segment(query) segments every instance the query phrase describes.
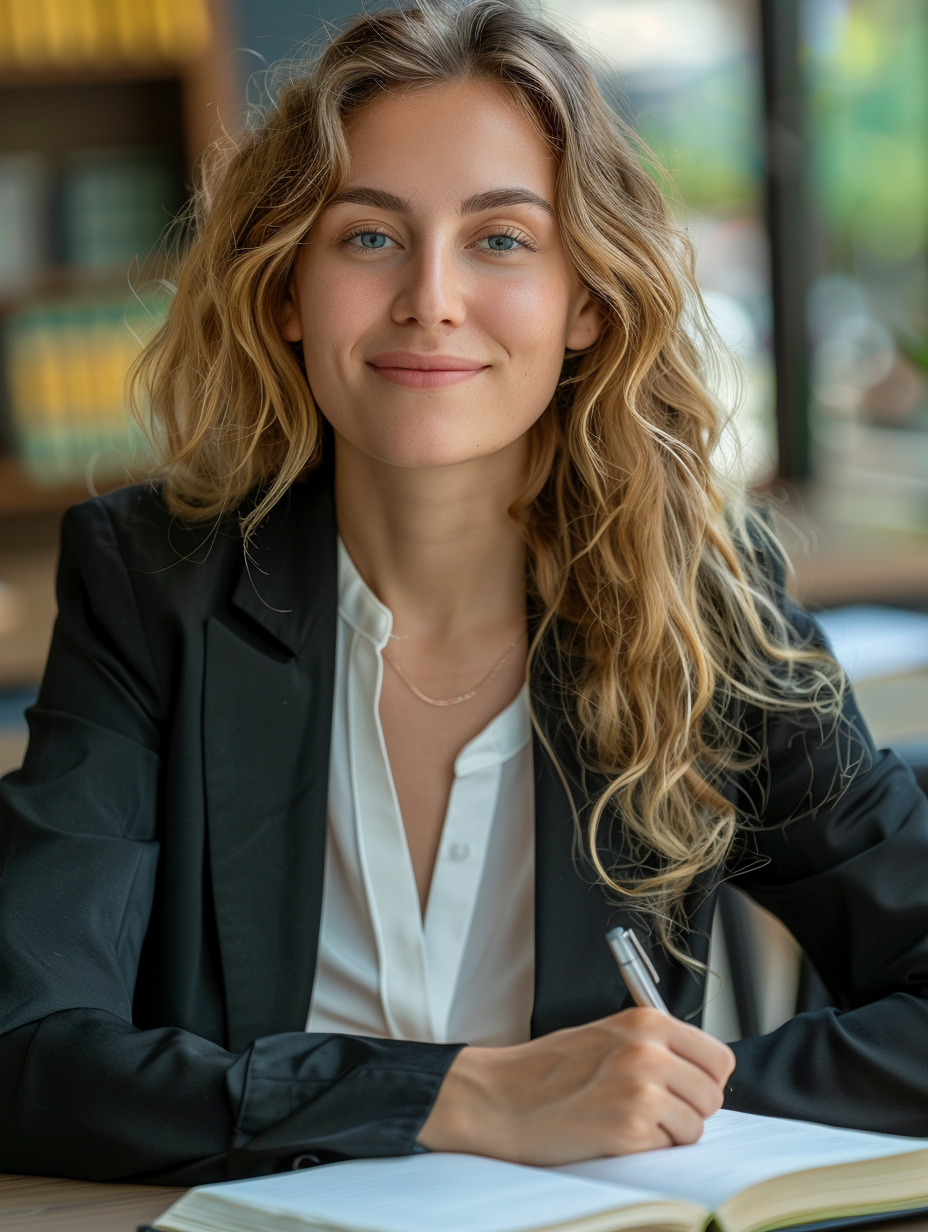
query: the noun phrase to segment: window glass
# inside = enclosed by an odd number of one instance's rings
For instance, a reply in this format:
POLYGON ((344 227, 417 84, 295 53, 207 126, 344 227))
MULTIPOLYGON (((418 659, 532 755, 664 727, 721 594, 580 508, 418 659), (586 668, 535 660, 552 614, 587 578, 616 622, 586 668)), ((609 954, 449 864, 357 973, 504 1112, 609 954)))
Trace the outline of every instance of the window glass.
POLYGON ((828 485, 841 517, 919 530, 928 527, 928 279, 926 268, 928 210, 928 0, 804 0, 803 27, 809 97, 809 129, 813 194, 813 263, 816 270, 808 307, 812 344, 812 435, 818 474, 828 485))
POLYGON ((745 468, 754 481, 764 480, 776 465, 768 253, 763 217, 762 89, 756 5, 748 0, 546 0, 572 31, 580 32, 604 63, 604 83, 610 96, 669 171, 679 212, 697 244, 700 287, 719 332, 738 357, 735 379, 725 380, 724 401, 736 410, 733 419, 743 448, 736 458, 729 439, 725 448, 726 463, 745 468))

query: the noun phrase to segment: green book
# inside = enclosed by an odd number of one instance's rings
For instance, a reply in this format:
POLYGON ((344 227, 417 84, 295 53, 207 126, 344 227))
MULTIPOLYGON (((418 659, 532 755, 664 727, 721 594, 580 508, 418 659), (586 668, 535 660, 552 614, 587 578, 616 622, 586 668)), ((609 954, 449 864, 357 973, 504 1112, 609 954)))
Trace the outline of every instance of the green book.
POLYGON ((107 268, 127 265, 136 260, 145 262, 179 205, 176 171, 170 158, 158 150, 87 150, 72 154, 63 168, 60 211, 65 264, 87 268, 107 268))

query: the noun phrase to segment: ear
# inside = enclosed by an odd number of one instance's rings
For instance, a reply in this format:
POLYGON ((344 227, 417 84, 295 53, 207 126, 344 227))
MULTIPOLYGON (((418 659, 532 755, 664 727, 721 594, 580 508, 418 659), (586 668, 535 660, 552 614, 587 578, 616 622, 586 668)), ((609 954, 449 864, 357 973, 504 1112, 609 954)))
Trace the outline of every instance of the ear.
POLYGON ((280 317, 282 335, 287 342, 298 342, 302 340, 303 334, 299 305, 292 281, 287 290, 280 317))
POLYGON ((582 351, 593 345, 599 337, 603 323, 603 319, 598 303, 585 288, 575 301, 565 343, 566 351, 582 351))

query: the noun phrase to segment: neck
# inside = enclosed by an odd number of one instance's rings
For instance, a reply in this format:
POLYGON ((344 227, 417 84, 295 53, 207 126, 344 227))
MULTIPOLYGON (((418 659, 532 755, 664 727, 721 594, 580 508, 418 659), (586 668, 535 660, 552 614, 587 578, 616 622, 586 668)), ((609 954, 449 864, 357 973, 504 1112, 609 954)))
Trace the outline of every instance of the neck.
POLYGON ((520 492, 526 464, 523 440, 486 458, 442 468, 407 468, 386 464, 359 451, 336 433, 335 495, 339 532, 354 563, 375 594, 393 612, 395 633, 449 640, 481 630, 512 629, 525 618, 525 549, 521 533, 507 511, 520 492))

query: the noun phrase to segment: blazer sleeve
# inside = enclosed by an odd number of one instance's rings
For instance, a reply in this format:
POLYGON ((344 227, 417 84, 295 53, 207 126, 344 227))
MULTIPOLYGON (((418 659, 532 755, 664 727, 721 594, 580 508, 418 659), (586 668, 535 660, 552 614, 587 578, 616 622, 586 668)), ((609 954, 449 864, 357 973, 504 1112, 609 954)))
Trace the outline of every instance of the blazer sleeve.
POLYGON ((290 1033, 255 1040, 241 1056, 179 1028, 141 1030, 132 1024, 132 1005, 140 952, 149 922, 159 859, 158 808, 161 738, 169 717, 168 683, 153 665, 126 565, 106 506, 95 501, 71 511, 65 520, 58 586, 59 615, 39 700, 29 713, 31 737, 24 767, 0 782, 0 1171, 189 1184, 285 1169, 300 1161, 410 1153, 457 1047, 321 1034, 290 1033))
MULTIPOLYGON (((768 717, 765 734, 766 759, 758 780, 745 789, 758 823, 746 836, 740 867, 732 881, 785 923, 809 956, 833 997, 834 1008, 797 1015, 775 1032, 734 1044, 737 1062, 726 1096, 726 1107, 898 1134, 928 1136, 928 801, 909 770, 892 751, 877 751, 849 690, 838 722, 823 724, 806 714, 768 717)), ((787 604, 787 614, 801 639, 827 644, 811 615, 787 604)))

